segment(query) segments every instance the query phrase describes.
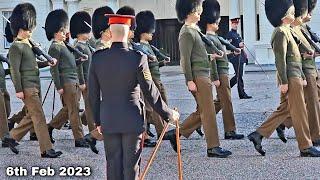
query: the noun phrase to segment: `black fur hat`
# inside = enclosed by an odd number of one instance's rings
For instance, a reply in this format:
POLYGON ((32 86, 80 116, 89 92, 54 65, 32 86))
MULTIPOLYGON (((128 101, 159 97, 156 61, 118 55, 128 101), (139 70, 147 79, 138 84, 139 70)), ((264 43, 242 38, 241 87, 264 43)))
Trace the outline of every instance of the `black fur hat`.
POLYGON ((270 23, 275 27, 277 27, 281 25, 282 23, 282 19, 286 14, 289 8, 293 5, 293 1, 291 0, 266 0, 265 3, 265 9, 266 15, 270 23))
POLYGON ((178 19, 180 22, 184 22, 184 21, 190 13, 192 13, 196 8, 197 7, 202 5, 203 0, 177 0, 176 3, 176 7, 175 7, 178 19))
POLYGON ((91 31, 91 27, 89 27, 89 25, 91 26, 91 18, 89 14, 85 11, 78 11, 71 17, 70 24, 70 33, 72 38, 77 38, 78 33, 79 34, 90 33, 91 31))
MULTIPOLYGON (((11 31, 10 27, 10 23, 8 22, 7 21, 5 28, 5 34, 6 40, 10 43, 12 43, 14 40, 14 38, 11 31)), ((9 19, 10 21, 10 18, 9 19)))
POLYGON ((54 38, 54 34, 58 32, 61 28, 65 28, 68 26, 69 20, 67 13, 62 9, 56 9, 58 10, 51 11, 48 15, 45 22, 45 29, 47 38, 49 41, 53 39, 54 38))
POLYGON ((109 28, 108 19, 110 19, 106 16, 104 15, 109 14, 114 14, 113 10, 108 6, 102 6, 104 7, 97 8, 94 12, 92 18, 92 31, 95 38, 97 39, 101 38, 101 33, 107 29, 109 28))
POLYGON ((317 0, 308 0, 308 12, 310 13, 315 9, 317 2, 317 0))
POLYGON ((215 23, 219 20, 220 16, 220 5, 218 1, 216 0, 205 0, 203 3, 203 12, 201 15, 200 22, 199 20, 199 25, 204 32, 206 28, 207 23, 208 24, 212 24, 215 23))
POLYGON ((156 21, 154 15, 151 11, 142 11, 138 13, 136 17, 136 22, 137 26, 135 32, 137 38, 140 39, 140 35, 143 33, 154 33, 155 31, 156 25, 156 21))
POLYGON ((295 9, 295 17, 299 17, 303 15, 303 14, 308 12, 308 0, 293 0, 294 5, 295 9))
MULTIPOLYGON (((124 6, 120 8, 116 13, 116 14, 123 15, 127 15, 136 16, 135 11, 132 7, 128 6, 124 6)), ((130 30, 135 30, 136 28, 136 22, 135 18, 132 22, 131 27, 130 25, 130 30)))
POLYGON ((11 21, 10 25, 13 36, 15 36, 16 37, 19 31, 19 29, 28 30, 33 30, 36 26, 36 11, 33 5, 29 3, 20 3, 22 4, 18 4, 13 10, 11 17, 11 21))

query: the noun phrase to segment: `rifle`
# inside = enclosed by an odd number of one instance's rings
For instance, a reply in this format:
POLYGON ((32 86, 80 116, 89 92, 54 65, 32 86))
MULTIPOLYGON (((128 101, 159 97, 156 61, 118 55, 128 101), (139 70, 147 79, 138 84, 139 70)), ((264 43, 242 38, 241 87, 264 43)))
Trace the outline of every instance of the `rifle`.
POLYGON ((7 58, 2 55, 0 55, 0 61, 3 62, 7 63, 8 65, 9 67, 10 65, 8 58, 7 58))
POLYGON ((310 26, 306 25, 306 27, 309 32, 311 36, 311 39, 316 43, 320 43, 320 38, 316 33, 312 31, 310 26))
POLYGON ((237 48, 233 45, 227 40, 220 36, 218 36, 219 41, 224 45, 225 45, 227 49, 233 51, 234 52, 241 53, 241 50, 238 48, 237 48))
POLYGON ((312 37, 308 36, 306 32, 303 30, 300 31, 302 32, 304 36, 310 44, 313 48, 314 47, 316 52, 319 53, 320 53, 320 48, 312 39, 312 37))
POLYGON ((198 31, 198 33, 200 36, 203 42, 208 46, 214 49, 215 52, 220 56, 222 56, 223 55, 221 51, 215 46, 211 40, 206 37, 206 35, 205 35, 200 31, 198 31))
POLYGON ((147 55, 148 59, 148 60, 155 61, 156 59, 157 58, 150 53, 146 51, 142 48, 136 43, 132 41, 130 42, 132 46, 132 47, 134 50, 142 52, 143 54, 147 55))
POLYGON ((162 59, 167 62, 170 62, 170 56, 168 56, 161 52, 159 49, 152 45, 150 45, 155 54, 161 58, 159 59, 162 59))
MULTIPOLYGON (((38 56, 40 57, 43 56, 46 60, 47 61, 51 64, 55 63, 54 62, 53 58, 47 53, 41 49, 39 48, 41 47, 32 40, 30 38, 29 41, 32 47, 32 51, 38 56)), ((43 60, 42 58, 38 60, 43 60)))

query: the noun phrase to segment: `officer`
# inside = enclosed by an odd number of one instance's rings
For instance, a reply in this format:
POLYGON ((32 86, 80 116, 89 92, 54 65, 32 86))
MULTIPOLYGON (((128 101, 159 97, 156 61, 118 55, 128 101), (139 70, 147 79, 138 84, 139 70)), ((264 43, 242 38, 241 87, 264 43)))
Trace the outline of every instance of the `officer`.
POLYGON ((107 162, 107 179, 111 180, 126 179, 138 179, 139 171, 139 165, 141 153, 141 146, 142 134, 145 130, 144 126, 143 105, 140 94, 142 89, 145 98, 151 105, 161 116, 165 120, 177 121, 179 117, 179 113, 168 108, 168 107, 161 98, 160 94, 152 80, 146 56, 139 53, 128 48, 128 37, 132 16, 114 15, 110 15, 109 20, 112 42, 111 48, 98 51, 94 54, 89 73, 89 100, 92 107, 95 121, 99 132, 103 132, 107 162))
POLYGON ((252 98, 251 96, 247 95, 244 89, 243 75, 243 71, 244 63, 248 63, 248 59, 246 54, 244 50, 243 50, 245 45, 241 37, 238 33, 237 30, 239 23, 240 18, 235 18, 231 19, 231 31, 227 32, 226 39, 230 41, 232 45, 233 45, 238 48, 242 48, 241 54, 238 55, 232 54, 229 56, 229 60, 232 64, 234 68, 235 74, 235 76, 231 78, 230 83, 231 89, 236 83, 237 85, 239 98, 242 99, 248 99, 252 98))

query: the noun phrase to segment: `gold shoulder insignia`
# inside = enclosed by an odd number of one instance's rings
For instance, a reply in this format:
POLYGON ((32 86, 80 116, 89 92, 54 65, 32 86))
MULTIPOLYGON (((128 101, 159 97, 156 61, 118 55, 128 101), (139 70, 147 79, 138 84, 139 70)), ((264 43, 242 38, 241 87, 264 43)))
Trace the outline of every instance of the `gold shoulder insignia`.
POLYGON ((145 80, 152 80, 152 78, 150 70, 146 70, 144 71, 143 72, 143 73, 145 80))

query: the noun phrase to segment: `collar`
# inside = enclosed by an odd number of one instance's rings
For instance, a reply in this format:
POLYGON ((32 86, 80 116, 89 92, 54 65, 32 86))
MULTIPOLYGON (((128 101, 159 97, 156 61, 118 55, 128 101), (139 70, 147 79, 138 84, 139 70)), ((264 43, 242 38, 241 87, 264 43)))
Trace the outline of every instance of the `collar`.
POLYGON ((126 48, 127 50, 128 46, 128 43, 126 42, 112 42, 111 47, 112 48, 126 48))
POLYGON ((149 42, 144 40, 140 40, 140 43, 149 44, 149 42))
POLYGON ((207 31, 206 34, 213 35, 217 35, 217 33, 212 31, 207 31))

